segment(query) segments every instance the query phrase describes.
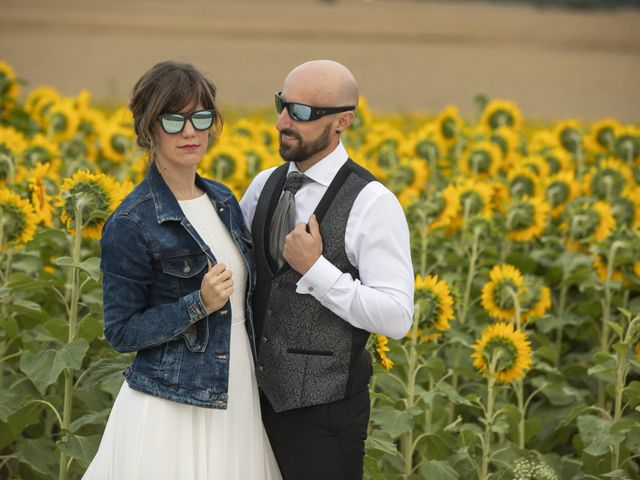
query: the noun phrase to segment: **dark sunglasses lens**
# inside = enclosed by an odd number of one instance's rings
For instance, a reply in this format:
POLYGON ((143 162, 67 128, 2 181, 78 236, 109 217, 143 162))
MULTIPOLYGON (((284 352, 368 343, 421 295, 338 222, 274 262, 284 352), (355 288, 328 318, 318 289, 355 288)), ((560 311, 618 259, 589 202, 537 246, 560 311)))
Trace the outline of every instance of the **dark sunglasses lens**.
POLYGON ((177 115, 166 115, 161 118, 162 126, 165 132, 172 134, 180 132, 183 128, 185 123, 184 117, 177 115))
POLYGON ((195 129, 200 130, 206 130, 210 128, 213 122, 213 112, 209 111, 201 111, 199 112, 195 112, 191 117, 192 122, 195 129))
POLYGON ((289 113, 292 119, 299 121, 308 121, 311 116, 311 107, 305 105, 293 103, 289 105, 289 113))
POLYGON ((284 102, 281 97, 277 94, 275 96, 275 104, 278 115, 279 114, 283 111, 284 107, 284 102))

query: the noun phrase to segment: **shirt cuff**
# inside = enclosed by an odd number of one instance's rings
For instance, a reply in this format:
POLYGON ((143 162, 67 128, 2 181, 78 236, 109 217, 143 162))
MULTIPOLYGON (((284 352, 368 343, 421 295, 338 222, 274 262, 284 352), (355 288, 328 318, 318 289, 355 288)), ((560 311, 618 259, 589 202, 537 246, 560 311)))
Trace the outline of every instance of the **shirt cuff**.
POLYGON ((296 293, 305 294, 309 294, 313 296, 317 299, 323 297, 342 275, 344 273, 322 256, 321 255, 314 264, 301 278, 297 283, 296 293))
POLYGON ((197 290, 183 297, 185 301, 186 306, 190 321, 190 323, 193 323, 204 318, 208 316, 208 313, 201 299, 200 290, 197 290))

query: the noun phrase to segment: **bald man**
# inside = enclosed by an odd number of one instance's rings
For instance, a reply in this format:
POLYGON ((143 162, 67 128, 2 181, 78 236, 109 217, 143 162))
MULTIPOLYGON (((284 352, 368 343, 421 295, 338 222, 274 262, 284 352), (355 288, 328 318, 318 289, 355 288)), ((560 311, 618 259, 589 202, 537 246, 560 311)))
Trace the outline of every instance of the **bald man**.
POLYGON ((407 222, 396 197, 363 168, 351 161, 339 137, 353 122, 359 94, 356 80, 347 68, 330 60, 306 62, 290 71, 275 99, 278 113, 279 151, 285 163, 257 175, 240 201, 246 224, 251 228, 256 258, 257 284, 253 301, 258 345, 256 374, 261 393, 262 417, 284 479, 362 479, 364 450, 370 406, 368 384, 372 368, 365 346, 371 332, 401 339, 410 328, 413 311, 413 275, 407 222))

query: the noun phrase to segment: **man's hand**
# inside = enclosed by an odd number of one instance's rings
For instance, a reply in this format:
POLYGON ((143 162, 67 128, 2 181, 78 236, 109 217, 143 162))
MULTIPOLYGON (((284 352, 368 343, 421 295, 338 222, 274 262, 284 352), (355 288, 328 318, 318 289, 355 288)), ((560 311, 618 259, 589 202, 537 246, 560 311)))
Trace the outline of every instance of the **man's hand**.
POLYGON ((322 254, 323 250, 322 238, 320 232, 319 225, 314 214, 312 214, 309 220, 309 232, 307 232, 307 225, 301 222, 285 237, 283 257, 294 270, 303 275, 309 270, 322 254))
POLYGON ((208 259, 208 270, 203 279, 201 285, 201 292, 200 290, 201 299, 208 313, 210 314, 222 308, 227 302, 233 291, 233 284, 232 273, 224 264, 220 263, 213 266, 208 259))

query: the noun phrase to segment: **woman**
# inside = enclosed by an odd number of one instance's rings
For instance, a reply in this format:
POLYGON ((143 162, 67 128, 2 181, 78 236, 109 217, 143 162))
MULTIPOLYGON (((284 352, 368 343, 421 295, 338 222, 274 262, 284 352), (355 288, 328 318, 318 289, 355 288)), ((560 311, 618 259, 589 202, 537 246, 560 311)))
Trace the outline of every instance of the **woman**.
POLYGON ((118 352, 138 352, 132 364, 124 372, 125 380, 110 415, 99 450, 83 478, 104 480, 155 479, 190 480, 231 479, 280 479, 280 474, 261 421, 258 393, 253 366, 255 343, 250 305, 255 275, 252 264, 250 239, 236 198, 225 185, 198 176, 196 170, 207 148, 212 131, 216 137, 223 125, 216 107, 216 87, 191 65, 165 61, 153 67, 136 83, 130 104, 139 146, 149 150, 151 163, 146 177, 107 220, 101 239, 105 336, 118 352))

